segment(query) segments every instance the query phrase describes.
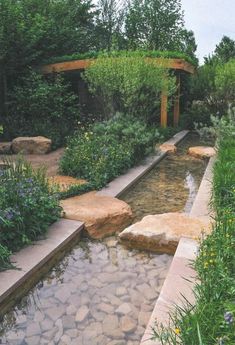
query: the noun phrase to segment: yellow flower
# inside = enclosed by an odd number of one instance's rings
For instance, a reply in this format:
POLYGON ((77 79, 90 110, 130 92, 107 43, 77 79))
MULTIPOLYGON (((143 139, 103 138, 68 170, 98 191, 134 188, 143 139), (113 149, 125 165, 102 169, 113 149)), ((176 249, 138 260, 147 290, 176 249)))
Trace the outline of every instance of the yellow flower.
POLYGON ((204 264, 204 268, 208 268, 208 264, 209 266, 208 262, 205 262, 204 264))
POLYGON ((175 329, 174 331, 176 335, 180 334, 180 329, 179 328, 175 328, 175 329))

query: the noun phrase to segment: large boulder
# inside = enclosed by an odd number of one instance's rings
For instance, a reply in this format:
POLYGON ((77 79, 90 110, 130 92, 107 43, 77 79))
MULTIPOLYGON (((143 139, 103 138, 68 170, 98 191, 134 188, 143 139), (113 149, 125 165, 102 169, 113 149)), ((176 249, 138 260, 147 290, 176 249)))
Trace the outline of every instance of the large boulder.
POLYGON ((79 196, 73 197, 61 201, 61 205, 64 211, 64 217, 68 219, 77 220, 81 221, 85 223, 85 228, 91 238, 100 239, 115 233, 123 230, 127 226, 131 223, 132 219, 132 212, 130 206, 123 201, 112 197, 99 195, 95 192, 90 192, 79 196))
POLYGON ((167 152, 169 154, 175 154, 177 151, 177 147, 173 144, 163 143, 165 144, 161 144, 159 147, 160 151, 163 152, 167 152))
POLYGON ((6 155, 4 154, 9 154, 11 153, 11 149, 12 143, 10 142, 0 142, 0 154, 6 155))
POLYGON ((190 147, 188 150, 188 154, 196 158, 204 159, 209 158, 215 155, 215 149, 213 147, 203 146, 196 146, 194 147, 190 147))
POLYGON ((58 175, 57 175, 50 177, 48 180, 50 185, 58 187, 59 191, 62 192, 66 191, 72 186, 77 186, 82 185, 87 183, 87 181, 83 179, 78 179, 68 176, 58 175))
POLYGON ((17 154, 19 153, 28 154, 44 154, 48 153, 51 149, 51 147, 52 141, 49 139, 45 137, 41 136, 36 136, 38 137, 21 137, 15 138, 12 142, 12 151, 17 154))
POLYGON ((120 233, 119 236, 120 241, 130 247, 140 249, 171 254, 174 254, 181 237, 199 238, 203 230, 206 234, 209 230, 209 224, 195 217, 190 217, 189 215, 182 213, 167 213, 163 214, 151 215, 145 217, 140 221, 130 226, 120 233))

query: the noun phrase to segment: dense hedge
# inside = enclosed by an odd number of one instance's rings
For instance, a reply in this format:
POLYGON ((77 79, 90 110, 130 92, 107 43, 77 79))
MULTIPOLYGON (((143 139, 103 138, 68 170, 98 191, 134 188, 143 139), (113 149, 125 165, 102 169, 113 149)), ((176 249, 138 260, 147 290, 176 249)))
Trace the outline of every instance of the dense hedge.
POLYGON ((59 205, 59 201, 57 195, 53 194, 49 186, 43 170, 33 171, 29 164, 19 159, 16 163, 6 162, 7 166, 6 170, 0 170, 0 270, 10 267, 9 258, 11 251, 15 251, 28 244, 32 241, 42 236, 46 233, 48 226, 58 219, 60 216, 61 209, 59 205))
POLYGON ((95 59, 99 57, 140 57, 163 58, 176 58, 183 59, 188 62, 196 66, 198 62, 196 58, 194 59, 183 53, 175 51, 168 51, 148 50, 150 51, 144 50, 131 51, 124 50, 120 50, 122 51, 99 52, 76 53, 69 55, 65 55, 51 58, 43 61, 43 64, 48 64, 68 61, 88 59, 95 59))

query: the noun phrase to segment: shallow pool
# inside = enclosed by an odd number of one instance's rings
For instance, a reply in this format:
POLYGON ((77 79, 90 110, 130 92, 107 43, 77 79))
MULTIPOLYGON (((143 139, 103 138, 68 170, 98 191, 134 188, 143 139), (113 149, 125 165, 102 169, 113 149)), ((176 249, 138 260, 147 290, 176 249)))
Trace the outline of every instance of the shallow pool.
POLYGON ((172 257, 166 254, 160 255, 132 250, 128 250, 118 244, 115 237, 107 238, 103 243, 84 240, 77 246, 72 251, 62 262, 53 269, 51 273, 32 290, 28 296, 24 298, 18 306, 6 315, 1 326, 3 333, 0 344, 21 345, 41 344, 57 345, 98 345, 119 344, 138 345, 143 334, 169 267, 172 257))

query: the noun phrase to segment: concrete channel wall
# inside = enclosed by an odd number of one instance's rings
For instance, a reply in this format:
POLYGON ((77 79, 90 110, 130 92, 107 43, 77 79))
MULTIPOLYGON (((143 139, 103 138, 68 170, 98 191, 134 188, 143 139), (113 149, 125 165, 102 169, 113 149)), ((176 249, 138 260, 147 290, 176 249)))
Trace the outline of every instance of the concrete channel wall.
MULTIPOLYGON (((156 325, 156 323, 165 327, 169 327, 169 313, 175 309, 175 305, 183 305, 184 302, 182 296, 183 296, 193 304, 194 302, 193 287, 195 282, 196 274, 194 270, 190 266, 191 261, 195 259, 198 251, 198 241, 191 239, 182 237, 179 243, 175 254, 165 281, 162 288, 159 296, 141 342, 140 345, 162 345, 160 341, 151 339, 153 336, 153 329, 156 325)), ((210 159, 201 182, 198 192, 192 207, 190 214, 192 216, 201 218, 205 220, 212 221, 211 217, 212 213, 209 206, 211 195, 211 186, 213 167, 215 159, 214 157, 210 159)))

